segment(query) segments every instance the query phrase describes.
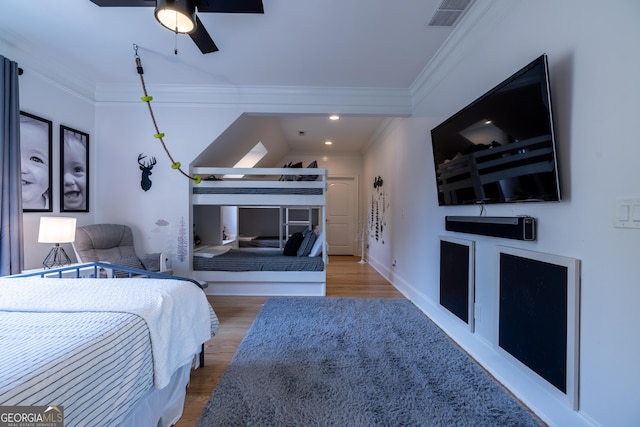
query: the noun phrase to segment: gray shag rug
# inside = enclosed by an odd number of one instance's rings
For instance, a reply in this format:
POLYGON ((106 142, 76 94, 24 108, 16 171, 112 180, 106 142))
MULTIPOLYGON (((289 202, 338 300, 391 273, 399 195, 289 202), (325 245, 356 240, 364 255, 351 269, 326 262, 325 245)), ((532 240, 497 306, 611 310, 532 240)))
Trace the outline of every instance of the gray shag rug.
POLYGON ((540 422, 533 416, 450 340, 447 336, 409 301, 400 299, 366 299, 319 297, 274 297, 267 300, 212 394, 197 426, 491 426, 540 426, 540 422))

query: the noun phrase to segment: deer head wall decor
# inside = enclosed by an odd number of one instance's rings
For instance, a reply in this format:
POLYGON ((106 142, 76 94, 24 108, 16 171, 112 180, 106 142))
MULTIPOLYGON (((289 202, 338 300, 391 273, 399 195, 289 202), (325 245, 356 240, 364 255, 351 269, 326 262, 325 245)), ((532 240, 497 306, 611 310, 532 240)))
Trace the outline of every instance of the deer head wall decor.
POLYGON ((149 161, 143 162, 143 160, 148 157, 140 153, 138 157, 138 163, 141 171, 141 187, 144 191, 148 191, 152 187, 152 182, 150 179, 150 175, 152 174, 151 170, 156 163, 155 157, 150 157, 149 161))

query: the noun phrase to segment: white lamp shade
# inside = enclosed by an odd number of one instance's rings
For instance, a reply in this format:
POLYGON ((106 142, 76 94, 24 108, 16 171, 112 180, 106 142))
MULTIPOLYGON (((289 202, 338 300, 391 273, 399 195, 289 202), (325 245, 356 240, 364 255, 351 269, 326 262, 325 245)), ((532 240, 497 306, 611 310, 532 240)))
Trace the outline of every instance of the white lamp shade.
POLYGON ((75 241, 76 222, 76 218, 66 217, 41 217, 40 220, 38 242, 43 243, 69 243, 75 241))

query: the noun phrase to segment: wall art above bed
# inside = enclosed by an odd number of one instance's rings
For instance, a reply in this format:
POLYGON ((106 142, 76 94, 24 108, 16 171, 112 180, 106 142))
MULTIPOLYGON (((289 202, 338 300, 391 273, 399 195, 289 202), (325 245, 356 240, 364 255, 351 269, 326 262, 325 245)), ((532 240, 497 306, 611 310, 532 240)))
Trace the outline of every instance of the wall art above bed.
POLYGON ((89 212, 89 195, 90 191, 89 174, 89 134, 71 128, 60 124, 60 212, 89 212))
POLYGON ((52 168, 51 164, 52 152, 52 122, 32 114, 20 111, 20 139, 22 194, 22 206, 24 212, 52 212, 52 205, 51 201, 52 193, 51 183, 52 179, 52 168))

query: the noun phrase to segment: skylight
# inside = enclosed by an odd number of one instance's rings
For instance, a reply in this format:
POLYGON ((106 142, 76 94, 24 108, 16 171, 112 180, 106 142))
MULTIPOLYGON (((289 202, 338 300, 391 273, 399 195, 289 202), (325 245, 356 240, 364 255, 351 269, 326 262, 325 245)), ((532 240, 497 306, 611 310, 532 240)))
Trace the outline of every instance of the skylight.
MULTIPOLYGON (((255 146, 240 159, 234 166, 236 168, 253 168, 268 152, 265 146, 259 141, 255 146)), ((239 174, 228 174, 223 176, 223 178, 241 178, 245 175, 239 174)))

